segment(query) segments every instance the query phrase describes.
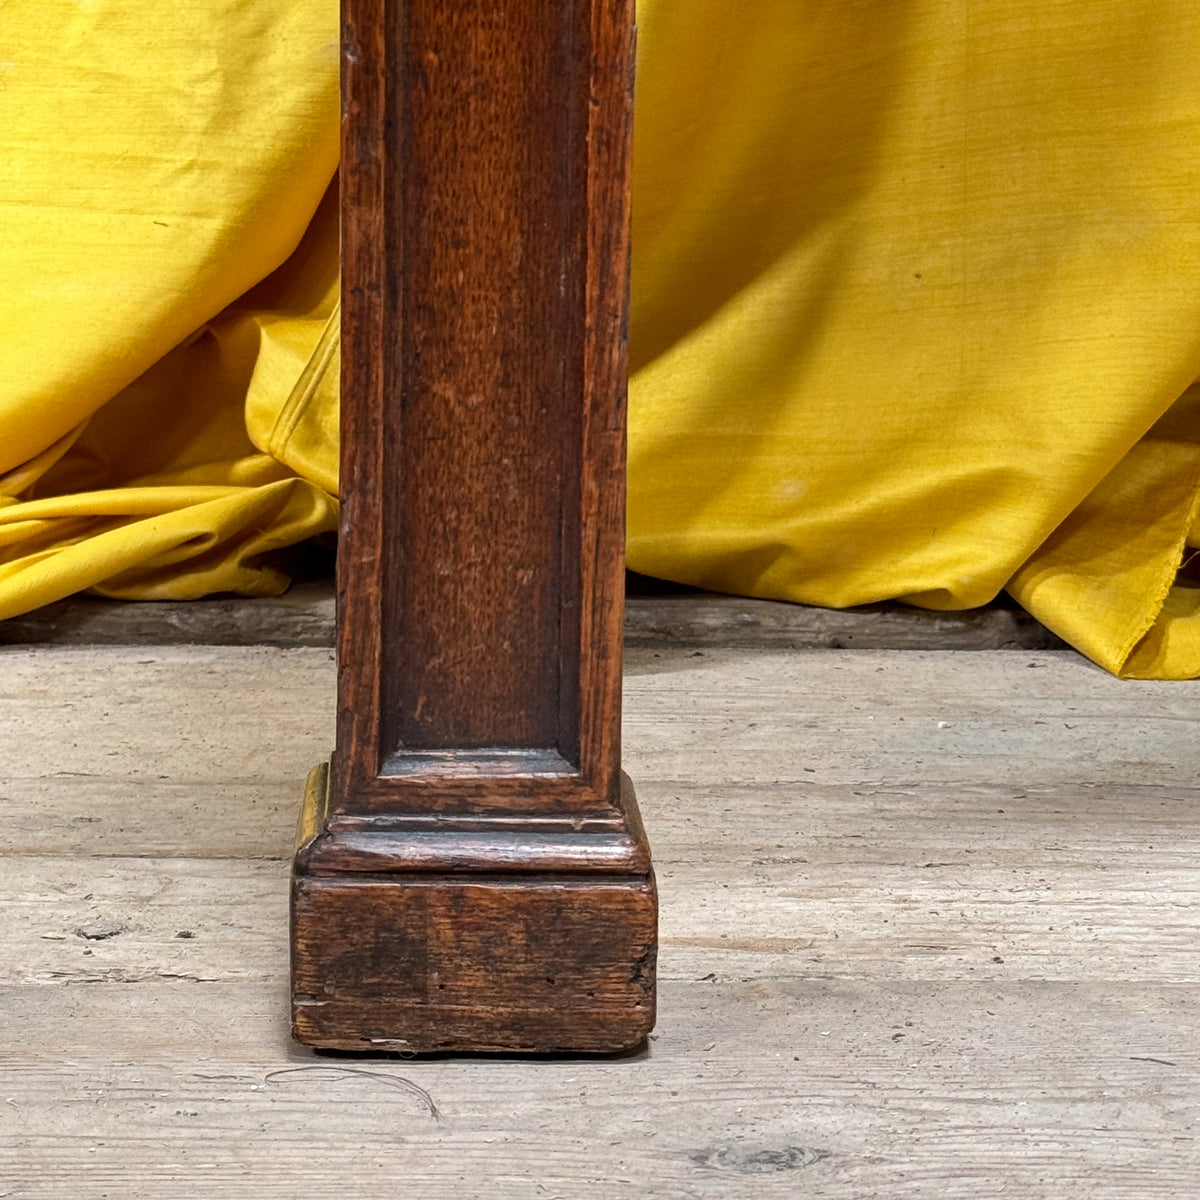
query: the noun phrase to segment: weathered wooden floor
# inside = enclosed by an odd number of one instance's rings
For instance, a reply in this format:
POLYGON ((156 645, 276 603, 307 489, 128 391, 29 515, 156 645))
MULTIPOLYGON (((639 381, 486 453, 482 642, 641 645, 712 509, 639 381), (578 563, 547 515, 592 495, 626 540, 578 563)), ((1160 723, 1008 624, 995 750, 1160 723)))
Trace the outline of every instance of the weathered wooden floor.
POLYGON ((44 648, 0 650, 0 1197, 295 1200, 305 1196, 601 1200, 696 1198, 1195 1200, 1200 1181, 1200 684, 1119 684, 1071 654, 1023 650, 967 653, 634 649, 628 659, 626 754, 656 850, 663 901, 660 1029, 644 1054, 617 1060, 320 1058, 288 1044, 285 989, 287 862, 304 773, 330 748, 333 687, 332 655, 322 648, 44 648))

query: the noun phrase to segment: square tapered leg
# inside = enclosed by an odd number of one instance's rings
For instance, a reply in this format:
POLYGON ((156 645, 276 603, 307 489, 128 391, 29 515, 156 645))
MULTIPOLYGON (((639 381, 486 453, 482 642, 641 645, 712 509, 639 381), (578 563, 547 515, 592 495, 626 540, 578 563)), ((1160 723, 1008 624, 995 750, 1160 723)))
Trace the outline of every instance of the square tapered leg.
POLYGON ((620 770, 629 142, 633 67, 632 0, 344 0, 342 527, 339 554, 338 740, 331 766, 313 771, 305 801, 293 881, 293 1031, 304 1044, 341 1049, 621 1050, 637 1044, 653 1026, 656 905, 652 868, 631 787, 620 770))

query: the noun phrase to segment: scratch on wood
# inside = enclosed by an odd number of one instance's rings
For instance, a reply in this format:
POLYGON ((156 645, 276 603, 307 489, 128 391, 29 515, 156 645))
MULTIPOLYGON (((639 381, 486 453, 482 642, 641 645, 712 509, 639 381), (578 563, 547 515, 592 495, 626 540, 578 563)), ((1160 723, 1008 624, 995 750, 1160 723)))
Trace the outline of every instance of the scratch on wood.
POLYGON ((404 1077, 381 1072, 349 1067, 313 1065, 279 1069, 269 1072, 264 1078, 264 1082, 272 1082, 282 1077, 299 1074, 323 1073, 337 1077, 358 1076, 377 1081, 395 1089, 413 1095, 423 1103, 434 1120, 440 1122, 442 1118, 442 1114, 429 1092, 414 1082, 404 1077))

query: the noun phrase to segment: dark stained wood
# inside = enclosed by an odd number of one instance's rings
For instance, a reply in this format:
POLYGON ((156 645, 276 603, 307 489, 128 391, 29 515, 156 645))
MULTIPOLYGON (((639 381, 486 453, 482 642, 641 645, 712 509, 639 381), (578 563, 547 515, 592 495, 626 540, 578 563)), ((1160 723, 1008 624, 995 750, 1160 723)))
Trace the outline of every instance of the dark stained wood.
POLYGON ((327 934, 293 972, 294 1028, 300 1041, 328 1048, 350 1050, 613 1051, 641 1041, 653 1025, 655 897, 648 879, 526 878, 517 882, 438 876, 396 882, 310 880, 295 894, 296 923, 323 929, 327 934))
POLYGON ((631 648, 693 647, 697 648, 909 650, 920 651, 969 650, 1069 650, 1068 645, 1029 614, 1013 604, 998 603, 982 608, 953 612, 916 609, 899 603, 885 603, 841 611, 780 602, 699 593, 695 594, 630 597, 626 605, 625 646, 631 648))
POLYGON ((585 267, 586 95, 578 87, 589 44, 576 28, 580 5, 554 0, 516 2, 406 5, 400 71, 412 83, 403 89, 403 171, 394 178, 403 297, 390 369, 400 402, 400 423, 385 440, 383 513, 403 515, 390 526, 383 654, 403 668, 389 673, 384 751, 504 746, 557 750, 570 763, 579 761, 577 680, 562 671, 563 647, 579 645, 578 538, 562 537, 563 528, 578 529, 585 267))
POLYGON ((346 128, 344 152, 343 485, 346 495, 341 551, 341 696, 335 793, 392 809, 402 802, 458 808, 473 789, 484 808, 525 805, 528 784, 498 784, 465 750, 501 750, 548 783, 534 788, 565 812, 610 809, 618 792, 620 658, 624 500, 624 396, 632 41, 630 6, 623 0, 420 2, 388 7, 382 0, 346 0, 346 128))
POLYGON ((633 57, 632 3, 616 0, 344 0, 342 522, 339 558, 339 695, 336 750, 329 776, 314 772, 302 819, 293 895, 294 1031, 306 1044, 338 1048, 621 1050, 640 1042, 654 1022, 655 888, 632 790, 620 774, 628 203, 633 57))
MULTIPOLYGON (((1065 650, 1067 645, 1020 608, 1000 604, 959 612, 919 610, 895 602, 842 611, 706 593, 661 592, 650 595, 631 594, 625 604, 625 646, 652 649, 667 647, 774 649, 838 648, 904 650, 1065 650)), ((195 601, 134 603, 79 596, 0 623, 0 645, 265 645, 283 647, 332 647, 335 641, 334 589, 331 581, 295 584, 285 595, 275 598, 217 598, 195 601)))
POLYGON ((347 1050, 460 1050, 615 1051, 638 1045, 654 1026, 658 907, 646 840, 627 785, 625 821, 605 827, 575 829, 529 819, 457 822, 448 827, 411 821, 381 833, 330 833, 322 818, 327 802, 328 772, 318 767, 311 775, 293 887, 293 1031, 299 1041, 325 1048, 347 1050))

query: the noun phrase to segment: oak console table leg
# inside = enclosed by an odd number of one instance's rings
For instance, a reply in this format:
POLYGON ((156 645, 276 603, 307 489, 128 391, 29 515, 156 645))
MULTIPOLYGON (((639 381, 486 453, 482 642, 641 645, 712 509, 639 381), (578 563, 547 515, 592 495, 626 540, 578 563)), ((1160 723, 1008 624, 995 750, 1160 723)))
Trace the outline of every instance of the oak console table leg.
POLYGON ((619 728, 623 591, 625 320, 627 307, 628 175, 633 59, 632 0, 344 0, 342 533, 339 557, 338 741, 331 765, 311 773, 294 870, 292 983, 294 1036, 311 1046, 347 1049, 621 1050, 638 1044, 653 1026, 657 897, 631 787, 620 771, 619 728))

